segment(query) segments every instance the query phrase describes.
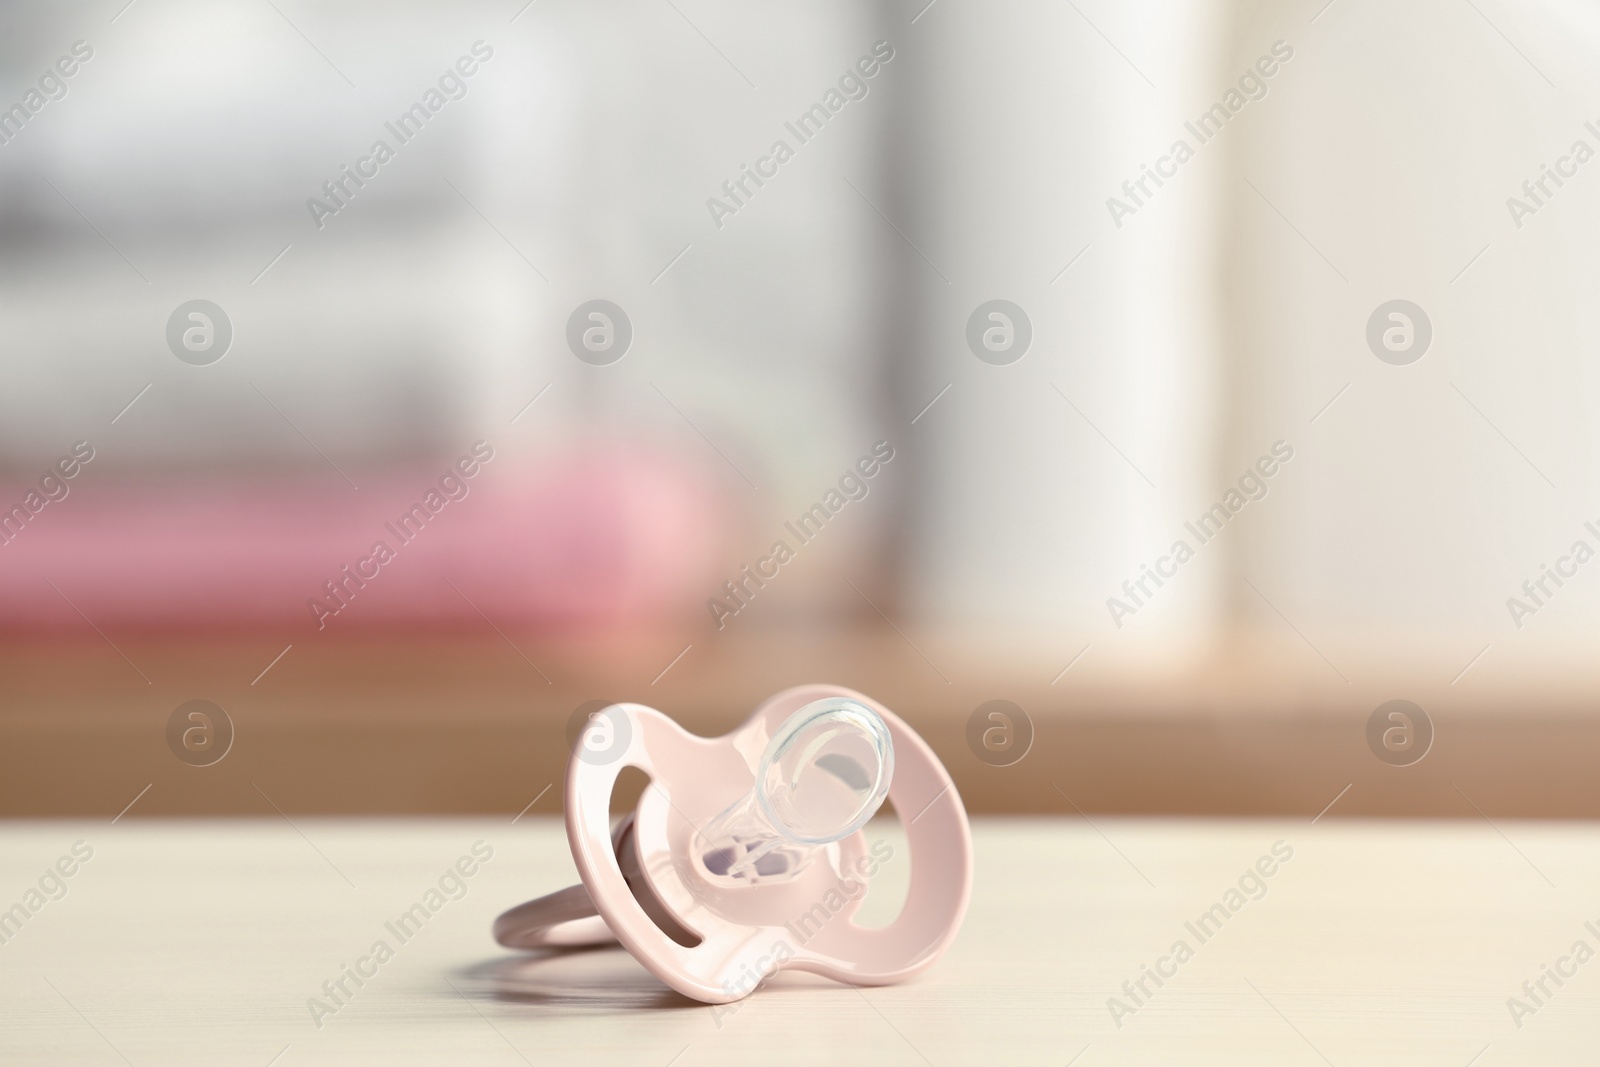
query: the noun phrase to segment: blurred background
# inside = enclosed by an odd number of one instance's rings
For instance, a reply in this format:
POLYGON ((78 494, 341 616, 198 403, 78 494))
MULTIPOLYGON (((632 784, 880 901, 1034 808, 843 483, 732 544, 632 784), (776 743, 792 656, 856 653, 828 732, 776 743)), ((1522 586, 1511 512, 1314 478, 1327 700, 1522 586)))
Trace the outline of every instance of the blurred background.
POLYGON ((13 3, 0 18, 0 477, 0 813, 18 815, 165 814, 266 813, 555 811, 573 725, 595 701, 639 700, 706 734, 730 729, 772 692, 807 681, 845 683, 881 699, 929 737, 975 811, 1235 813, 1354 815, 1593 815, 1600 583, 1600 370, 1592 357, 1600 137, 1600 13, 1576 0, 966 3, 509 2, 352 4, 115 0, 83 5, 13 3))

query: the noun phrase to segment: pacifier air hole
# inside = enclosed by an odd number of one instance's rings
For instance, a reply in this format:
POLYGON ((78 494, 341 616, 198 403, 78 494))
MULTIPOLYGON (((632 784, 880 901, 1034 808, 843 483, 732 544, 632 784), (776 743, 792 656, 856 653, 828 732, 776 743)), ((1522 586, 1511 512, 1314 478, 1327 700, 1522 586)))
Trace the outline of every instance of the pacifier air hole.
POLYGON ((789 856, 780 851, 769 851, 764 854, 754 855, 750 842, 736 840, 734 844, 711 850, 702 856, 702 861, 708 871, 719 876, 729 876, 729 871, 742 871, 749 867, 753 868, 754 875, 763 878, 775 878, 791 873, 789 856))
POLYGON ((772 737, 760 761, 752 790, 710 823, 697 839, 697 851, 706 873, 718 881, 749 884, 786 881, 802 871, 820 846, 843 839, 859 830, 884 802, 893 774, 893 747, 887 726, 875 712, 858 702, 841 697, 812 702, 793 714, 772 737))

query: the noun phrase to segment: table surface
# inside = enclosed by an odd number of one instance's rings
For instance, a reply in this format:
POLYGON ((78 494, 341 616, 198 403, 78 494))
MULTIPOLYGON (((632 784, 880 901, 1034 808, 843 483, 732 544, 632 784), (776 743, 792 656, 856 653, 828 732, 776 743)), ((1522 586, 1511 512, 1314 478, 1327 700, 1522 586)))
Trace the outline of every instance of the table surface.
MULTIPOLYGON (((808 976, 780 976, 734 1009, 702 1006, 673 994, 617 948, 541 958, 501 951, 488 934, 499 910, 576 880, 560 822, 533 816, 505 819, 122 821, 0 823, 0 908, 37 907, 0 948, 0 1063, 234 1065, 628 1062, 643 1065, 867 1063, 912 1064, 1411 1064, 1433 1067, 1594 1064, 1600 969, 1576 943, 1600 950, 1600 830, 1590 823, 1145 820, 1105 818, 975 820, 975 896, 961 936, 937 967, 901 986, 859 990, 808 976), (309 1000, 383 939, 394 951, 336 1010, 314 1019, 309 1000), (493 856, 436 899, 426 895, 474 845, 493 856), (419 901, 440 906, 404 944, 386 925, 419 901), (70 878, 47 875, 64 856, 70 878), (1217 904, 1225 917, 1195 926, 1217 904), (1544 966, 1571 973, 1558 986, 1544 966), (1167 972, 1158 986, 1144 965, 1167 972)), ((869 888, 864 921, 886 921, 903 895, 909 860, 895 824, 868 827, 896 848, 869 888)))

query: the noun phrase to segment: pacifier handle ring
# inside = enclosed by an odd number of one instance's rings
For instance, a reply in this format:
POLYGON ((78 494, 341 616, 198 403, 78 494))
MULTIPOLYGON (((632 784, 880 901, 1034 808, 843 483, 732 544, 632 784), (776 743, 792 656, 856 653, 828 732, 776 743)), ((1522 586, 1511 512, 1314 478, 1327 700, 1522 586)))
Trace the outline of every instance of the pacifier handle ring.
MULTIPOLYGON (((550 938, 550 933, 567 924, 598 916, 598 912, 585 886, 580 883, 524 903, 506 911, 497 918, 492 929, 495 941, 507 948, 530 949, 571 945, 571 941, 550 938)), ((604 930, 604 941, 613 940, 608 930, 604 930)))
MULTIPOLYGON (((600 918, 585 885, 581 882, 519 905, 502 913, 493 924, 493 935, 497 943, 508 948, 525 949, 589 947, 616 942, 615 936, 600 918)), ((621 820, 612 835, 613 848, 623 848, 635 816, 631 812, 621 820)))

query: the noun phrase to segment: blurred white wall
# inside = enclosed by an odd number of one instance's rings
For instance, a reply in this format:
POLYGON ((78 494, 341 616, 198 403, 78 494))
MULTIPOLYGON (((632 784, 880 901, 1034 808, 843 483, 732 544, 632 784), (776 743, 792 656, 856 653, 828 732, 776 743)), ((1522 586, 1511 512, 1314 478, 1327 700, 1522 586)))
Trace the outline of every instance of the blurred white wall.
MULTIPOLYGON (((875 616, 844 578, 928 639, 1065 664, 1088 646, 1101 670, 1151 672, 1190 666, 1238 634, 1294 635, 1331 664, 1431 647, 1465 658, 1492 643, 1508 664, 1574 656, 1600 621, 1600 564, 1574 578, 1518 628, 1505 605, 1598 519, 1593 237, 1600 161, 1586 162, 1519 226, 1505 203, 1594 132, 1600 16, 1580 2, 1175 2, 791 4, 752 9, 720 0, 597 4, 138 4, 121 11, 18 6, 0 31, 0 105, 10 105, 80 39, 94 54, 0 151, 0 466, 29 478, 77 438, 96 442, 98 476, 132 479, 203 472, 241 479, 290 470, 318 480, 453 453, 480 436, 502 443, 514 468, 625 447, 647 450, 724 494, 727 574, 760 556, 879 439, 897 458, 739 624, 875 616), (478 68, 413 141, 319 228, 305 205, 481 41, 478 68), (221 363, 197 368, 173 358, 163 332, 173 307, 199 296, 225 307, 236 337, 221 363), (625 309, 634 337, 622 361, 595 367, 569 352, 564 332, 575 307, 599 297, 625 309), (1431 320, 1431 347, 1409 366, 1382 361, 1367 345, 1368 317, 1395 298, 1416 302, 1431 320), (968 318, 994 298, 1023 308, 1033 337, 1023 358, 998 366, 968 350, 968 318), (1280 443, 1294 452, 1211 541, 1189 528, 1280 443), (720 220, 707 206, 781 139, 795 154, 720 220), (803 144, 790 126, 813 105, 857 88, 803 144), (1181 540, 1195 553, 1159 583, 1127 592, 1181 540), (1192 125, 1218 106, 1227 122, 1204 137, 1192 125)), ((682 603, 682 618, 705 622, 704 598, 682 603)))
MULTIPOLYGON (((1518 671, 1548 656, 1571 660, 1600 624, 1600 569, 1586 568, 1519 629, 1505 603, 1581 537, 1600 549, 1582 523, 1595 518, 1599 398, 1593 350, 1600 164, 1588 162, 1519 227, 1506 201, 1581 140, 1600 153, 1594 106, 1600 19, 1593 5, 1565 2, 1380 4, 1344 1, 1296 31, 1294 69, 1273 101, 1245 129, 1223 209, 1231 224, 1227 304, 1235 348, 1226 450, 1242 460, 1263 438, 1284 435, 1303 446, 1276 499, 1246 529, 1237 566, 1336 663, 1444 647, 1462 664, 1490 644, 1482 669, 1518 671), (1395 366, 1374 357, 1364 332, 1377 306, 1398 297, 1418 304, 1432 322, 1432 345, 1414 364, 1395 366)), ((1241 583, 1236 584, 1240 617, 1253 628, 1282 628, 1275 611, 1241 583)), ((1282 17, 1265 6, 1249 8, 1236 38, 1269 36, 1282 17)))
POLYGON ((915 62, 920 73, 918 223, 949 284, 919 269, 917 406, 952 382, 952 389, 914 428, 923 456, 908 595, 925 621, 1012 654, 1067 661, 1091 641, 1114 662, 1182 664, 1207 647, 1218 624, 1219 552, 1201 553, 1118 629, 1105 602, 1166 552, 1213 485, 1218 396, 1214 272, 1220 234, 1214 206, 1228 162, 1215 145, 1204 146, 1132 216, 1114 219, 1106 203, 1183 135, 1182 122, 1217 88, 1217 55, 1227 31, 1226 6, 1214 3, 939 5, 918 22, 915 62), (997 296, 1018 303, 1033 321, 1033 345, 1018 363, 993 367, 976 359, 963 338, 968 315, 981 303, 997 296))

